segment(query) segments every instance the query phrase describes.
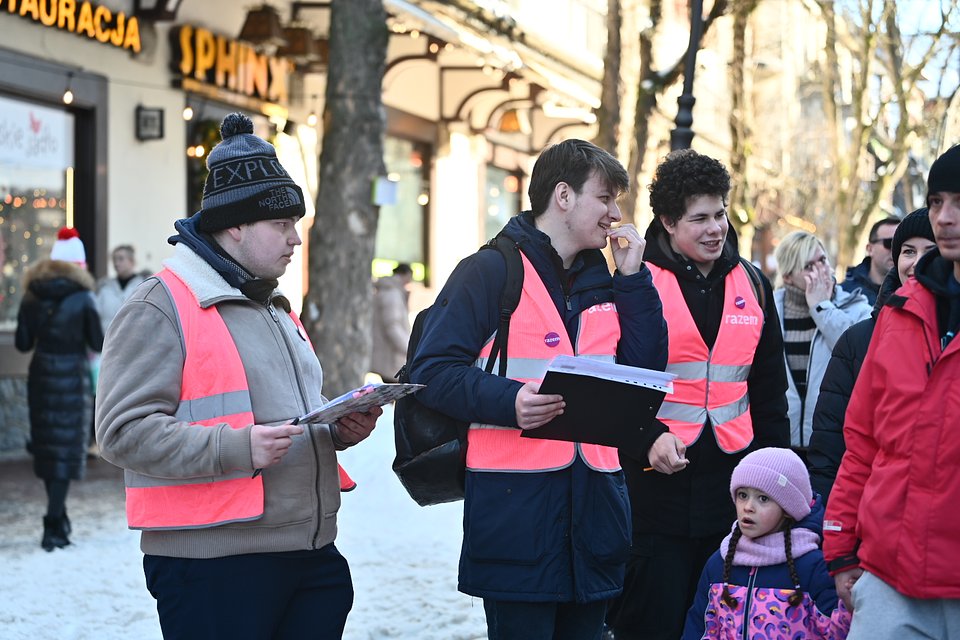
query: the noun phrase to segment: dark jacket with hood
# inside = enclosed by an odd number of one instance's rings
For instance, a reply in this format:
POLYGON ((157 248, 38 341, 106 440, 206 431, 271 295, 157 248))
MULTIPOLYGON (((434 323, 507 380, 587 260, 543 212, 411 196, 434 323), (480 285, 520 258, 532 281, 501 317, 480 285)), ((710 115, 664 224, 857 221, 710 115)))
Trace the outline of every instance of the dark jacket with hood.
MULTIPOLYGON (((572 465, 556 471, 531 473, 467 472, 465 493, 463 546, 460 563, 459 590, 474 596, 508 601, 587 602, 608 599, 620 593, 631 540, 629 506, 622 472, 603 473, 592 470, 577 456, 572 465)), ((421 341, 410 365, 411 382, 427 384, 418 397, 424 404, 458 419, 517 428, 515 401, 521 382, 486 373, 474 364, 483 345, 495 332, 499 323, 498 303, 506 278, 506 265, 498 251, 482 250, 464 259, 450 276, 425 321, 421 341)), ((662 370, 667 358, 667 335, 661 307, 649 270, 644 267, 635 275, 611 274, 600 250, 581 251, 566 271, 548 236, 535 228, 532 213, 526 212, 510 220, 501 232, 517 242, 540 276, 572 338, 577 335, 580 313, 594 304, 615 301, 622 329, 616 358, 620 363, 662 370)), ((650 444, 663 431, 646 424, 650 444)), ((597 418, 603 419, 602 402, 598 399, 597 418)))
POLYGON ((867 299, 870 305, 875 305, 881 286, 873 282, 870 277, 871 263, 871 259, 868 255, 860 263, 854 266, 848 267, 844 281, 840 284, 841 288, 850 293, 854 293, 858 288, 867 299))
POLYGON ((897 270, 893 268, 888 273, 880 288, 871 317, 854 324, 843 333, 835 346, 822 381, 813 419, 807 459, 813 490, 823 496, 825 503, 828 499, 841 461, 846 448, 843 433, 844 417, 851 394, 869 345, 879 312, 890 296, 901 284, 897 270))
POLYGON ((92 418, 92 384, 87 349, 101 351, 104 338, 93 295, 94 279, 85 269, 72 263, 58 260, 42 260, 28 269, 24 278, 26 292, 19 310, 15 341, 16 348, 23 352, 35 349, 29 368, 28 379, 28 399, 31 428, 28 449, 34 456, 34 472, 42 479, 70 480, 82 478, 85 470, 86 451, 92 418))
MULTIPOLYGON (((621 450, 621 459, 628 481, 635 533, 652 533, 695 538, 723 534, 736 514, 728 492, 730 475, 743 456, 754 449, 771 446, 784 447, 789 446, 789 428, 786 397, 787 383, 781 331, 770 283, 761 275, 765 296, 764 324, 747 383, 755 439, 746 450, 733 454, 724 453, 718 445, 710 427, 706 427, 697 441, 687 448, 686 456, 691 462, 685 470, 671 475, 643 471, 649 464, 645 456, 621 450)), ((645 260, 675 274, 685 301, 706 345, 712 348, 719 331, 723 306, 725 277, 740 264, 736 236, 732 226, 728 232, 723 252, 708 276, 704 277, 695 265, 671 249, 666 231, 656 220, 647 230, 645 260)))

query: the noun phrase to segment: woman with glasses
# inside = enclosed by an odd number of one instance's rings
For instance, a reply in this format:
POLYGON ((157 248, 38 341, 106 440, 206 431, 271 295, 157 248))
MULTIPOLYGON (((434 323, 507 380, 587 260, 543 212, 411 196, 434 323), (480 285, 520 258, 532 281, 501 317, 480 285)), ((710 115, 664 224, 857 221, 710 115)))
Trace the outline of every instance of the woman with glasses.
POLYGON ((872 306, 861 292, 849 293, 836 284, 831 265, 823 245, 817 238, 808 232, 796 231, 782 239, 774 253, 778 268, 778 287, 773 294, 781 324, 788 375, 788 413, 791 431, 791 446, 806 463, 806 452, 812 430, 812 420, 822 380, 833 349, 841 334, 852 325, 870 316, 872 306))

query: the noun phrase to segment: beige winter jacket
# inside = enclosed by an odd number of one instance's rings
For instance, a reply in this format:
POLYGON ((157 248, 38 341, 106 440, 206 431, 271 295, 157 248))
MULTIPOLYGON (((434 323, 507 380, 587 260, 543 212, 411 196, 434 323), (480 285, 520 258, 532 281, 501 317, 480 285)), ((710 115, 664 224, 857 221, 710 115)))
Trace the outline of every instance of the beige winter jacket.
POLYGON ((385 381, 394 381, 396 374, 405 362, 410 332, 410 326, 407 300, 408 294, 402 280, 396 276, 389 276, 379 279, 375 284, 375 294, 373 304, 373 331, 371 371, 379 374, 385 381))
MULTIPOLYGON (((199 480, 238 470, 253 472, 249 428, 231 429, 226 423, 212 427, 194 426, 174 418, 179 399, 185 351, 173 302, 158 279, 150 279, 136 290, 111 323, 104 346, 97 398, 96 433, 102 456, 113 464, 151 477, 199 480)), ((265 509, 259 520, 191 530, 144 531, 141 535, 141 548, 145 554, 192 558, 209 558, 241 554, 316 549, 334 541, 340 499, 336 454, 327 425, 307 425, 280 463, 264 469, 265 509)), ((164 265, 182 277, 204 306, 216 305, 236 344, 247 376, 256 424, 282 424, 324 402, 321 395, 322 372, 315 354, 290 317, 277 306, 275 314, 228 285, 215 270, 182 243, 164 265)))

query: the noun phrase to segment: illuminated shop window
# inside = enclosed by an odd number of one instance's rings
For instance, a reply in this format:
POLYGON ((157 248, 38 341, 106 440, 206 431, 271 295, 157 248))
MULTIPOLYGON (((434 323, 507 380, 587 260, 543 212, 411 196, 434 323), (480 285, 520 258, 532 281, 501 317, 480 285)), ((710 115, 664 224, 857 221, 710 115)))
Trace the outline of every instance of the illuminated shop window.
POLYGON ((0 96, 0 229, 0 331, 15 330, 18 309, 23 295, 22 282, 25 269, 39 260, 48 258, 59 227, 74 224, 72 182, 74 159, 74 118, 70 113, 0 96))
POLYGON ((484 221, 485 239, 492 239, 507 222, 509 218, 519 213, 521 204, 521 181, 518 174, 487 164, 486 171, 485 198, 486 213, 484 221))
POLYGON ((409 263, 413 268, 415 280, 423 280, 427 261, 425 248, 426 217, 430 201, 429 178, 430 146, 387 135, 384 142, 384 158, 388 179, 396 185, 395 203, 380 205, 373 269, 373 276, 380 277, 392 273, 392 268, 399 262, 409 263))

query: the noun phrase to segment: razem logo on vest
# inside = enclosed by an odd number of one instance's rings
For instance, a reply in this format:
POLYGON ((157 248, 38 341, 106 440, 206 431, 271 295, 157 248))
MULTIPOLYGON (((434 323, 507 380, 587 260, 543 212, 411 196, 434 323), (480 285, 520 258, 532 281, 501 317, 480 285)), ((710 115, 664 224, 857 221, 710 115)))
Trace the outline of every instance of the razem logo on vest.
POLYGON ((557 347, 560 343, 561 339, 558 333, 554 332, 548 332, 544 337, 544 344, 548 347, 553 348, 557 347))
POLYGON ((89 2, 78 2, 74 0, 0 0, 0 13, 5 9, 8 14, 15 14, 38 23, 44 26, 81 35, 105 44, 137 53, 141 52, 141 43, 138 18, 121 12, 114 13, 106 7, 89 2))
POLYGON ((739 309, 744 309, 746 305, 746 303, 745 299, 740 296, 737 296, 734 302, 735 306, 739 309))

